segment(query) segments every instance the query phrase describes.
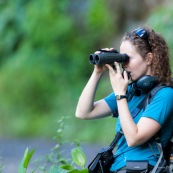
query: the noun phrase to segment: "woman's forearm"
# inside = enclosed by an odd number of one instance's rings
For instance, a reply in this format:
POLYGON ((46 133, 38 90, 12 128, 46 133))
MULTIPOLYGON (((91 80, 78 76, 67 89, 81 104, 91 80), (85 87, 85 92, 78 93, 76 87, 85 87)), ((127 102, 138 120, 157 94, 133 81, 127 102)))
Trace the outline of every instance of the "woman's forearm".
POLYGON ((76 110, 76 117, 84 119, 87 118, 88 114, 90 114, 90 112, 92 112, 94 105, 94 100, 97 87, 99 83, 101 77, 103 73, 98 73, 94 71, 93 72, 89 80, 84 89, 85 90, 83 90, 78 102, 76 110))
POLYGON ((120 120, 122 128, 123 131, 128 144, 130 146, 134 145, 134 143, 136 143, 138 133, 138 129, 136 124, 135 124, 133 119, 129 111, 128 104, 127 105, 127 101, 126 99, 122 99, 117 101, 118 110, 120 118, 120 120))

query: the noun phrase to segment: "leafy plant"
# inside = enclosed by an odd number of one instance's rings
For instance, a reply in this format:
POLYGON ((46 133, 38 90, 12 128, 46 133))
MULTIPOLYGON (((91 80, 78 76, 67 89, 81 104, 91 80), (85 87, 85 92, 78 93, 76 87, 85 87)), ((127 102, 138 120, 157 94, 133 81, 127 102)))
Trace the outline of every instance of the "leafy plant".
POLYGON ((58 120, 58 127, 59 127, 57 131, 56 136, 54 136, 54 140, 56 140, 57 144, 51 149, 51 153, 50 154, 46 156, 46 159, 44 165, 44 169, 43 169, 45 173, 47 172, 51 172, 57 170, 60 172, 68 172, 66 173, 80 172, 82 173, 87 172, 87 169, 85 169, 86 157, 84 153, 83 153, 79 143, 77 142, 70 142, 66 141, 63 139, 64 133, 63 133, 66 127, 65 119, 69 119, 64 117, 58 120), (64 150, 62 150, 63 146, 66 145, 74 145, 75 143, 76 147, 71 150, 71 154, 72 158, 65 158, 64 155, 64 150), (74 163, 80 167, 80 170, 78 170, 74 164, 74 163), (50 169, 48 165, 52 165, 50 167, 50 169))
MULTIPOLYGON (((57 144, 52 148, 50 153, 44 157, 40 159, 37 159, 37 164, 36 169, 33 170, 32 173, 36 171, 37 169, 39 172, 46 173, 87 173, 88 171, 85 167, 86 161, 86 157, 81 148, 79 142, 68 142, 63 139, 64 134, 63 133, 63 132, 65 128, 65 124, 64 122, 66 118, 62 117, 62 118, 58 120, 58 128, 55 138, 54 136, 54 140, 56 140, 57 144), (69 144, 67 145, 72 144, 77 146, 71 149, 71 157, 69 158, 64 157, 64 151, 62 150, 63 146, 69 144)), ((23 158, 20 164, 18 169, 18 173, 26 173, 29 163, 36 149, 31 150, 31 151, 27 148, 25 151, 23 158)))

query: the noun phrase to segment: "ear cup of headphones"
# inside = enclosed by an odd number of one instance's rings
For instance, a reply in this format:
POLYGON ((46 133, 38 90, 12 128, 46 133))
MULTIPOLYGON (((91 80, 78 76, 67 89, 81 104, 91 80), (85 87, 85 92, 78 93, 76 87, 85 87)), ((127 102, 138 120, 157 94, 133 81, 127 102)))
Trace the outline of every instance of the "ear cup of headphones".
POLYGON ((135 84, 135 88, 139 90, 148 91, 152 89, 157 83, 158 85, 158 77, 154 76, 147 75, 143 76, 136 81, 135 84))

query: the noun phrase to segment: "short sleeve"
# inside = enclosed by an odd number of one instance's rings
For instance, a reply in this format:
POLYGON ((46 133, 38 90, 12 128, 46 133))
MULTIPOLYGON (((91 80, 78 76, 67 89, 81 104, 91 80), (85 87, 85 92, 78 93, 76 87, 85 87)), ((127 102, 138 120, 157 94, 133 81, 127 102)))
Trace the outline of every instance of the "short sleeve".
POLYGON ((111 94, 104 98, 104 99, 110 108, 113 113, 117 107, 116 98, 115 100, 115 95, 116 94, 112 93, 111 94))
POLYGON ((113 93, 111 94, 104 98, 104 99, 110 108, 112 112, 112 116, 117 118, 119 116, 118 113, 117 104, 115 96, 115 94, 113 93))

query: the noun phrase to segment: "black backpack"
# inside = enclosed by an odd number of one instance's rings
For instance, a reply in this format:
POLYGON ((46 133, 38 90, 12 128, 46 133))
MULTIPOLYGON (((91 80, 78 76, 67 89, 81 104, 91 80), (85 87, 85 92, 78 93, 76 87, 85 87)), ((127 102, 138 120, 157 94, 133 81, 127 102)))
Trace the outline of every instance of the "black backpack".
MULTIPOLYGON (((155 139, 160 147, 160 152, 163 152, 163 157, 166 162, 167 172, 173 173, 173 133, 172 136, 169 141, 167 145, 163 148, 161 145, 159 137, 159 133, 157 134, 155 139)), ((166 85, 159 85, 155 87, 150 91, 141 107, 145 109, 147 105, 151 103, 152 100, 156 94, 159 90, 165 87, 170 87, 166 85)), ((159 166, 159 163, 158 164, 159 166)))

